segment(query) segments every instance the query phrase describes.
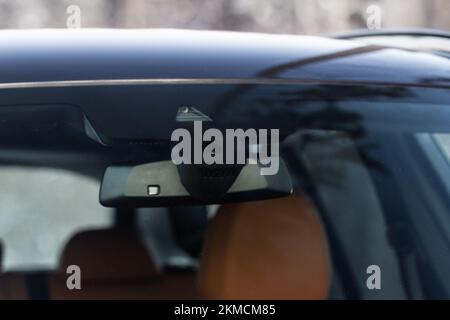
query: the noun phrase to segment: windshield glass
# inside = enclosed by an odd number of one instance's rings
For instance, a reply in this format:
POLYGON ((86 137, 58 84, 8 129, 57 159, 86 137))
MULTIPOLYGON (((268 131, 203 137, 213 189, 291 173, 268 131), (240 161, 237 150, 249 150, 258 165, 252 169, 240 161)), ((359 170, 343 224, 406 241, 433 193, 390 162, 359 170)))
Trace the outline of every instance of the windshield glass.
POLYGON ((331 122, 324 116, 309 125, 317 128, 298 130, 284 141, 284 152, 289 160, 298 188, 312 197, 320 211, 326 228, 333 261, 333 275, 332 298, 391 298, 395 299, 446 298, 450 297, 450 278, 447 271, 450 267, 450 134, 442 122, 449 120, 448 105, 394 102, 356 101, 317 102, 308 101, 303 104, 303 116, 327 110, 328 116, 332 107, 334 111, 332 129, 325 129, 331 122), (382 275, 382 290, 368 290, 366 282, 370 265, 378 267, 382 275))

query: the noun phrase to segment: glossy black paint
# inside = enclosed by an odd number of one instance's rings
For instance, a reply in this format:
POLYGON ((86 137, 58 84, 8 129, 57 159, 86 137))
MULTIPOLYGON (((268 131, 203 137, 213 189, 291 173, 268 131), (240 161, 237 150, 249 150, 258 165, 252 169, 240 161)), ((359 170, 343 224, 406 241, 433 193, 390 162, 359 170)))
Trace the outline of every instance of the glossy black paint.
POLYGON ((277 79, 298 81, 371 82, 450 86, 449 79, 450 62, 444 58, 424 53, 367 45, 357 42, 314 37, 221 32, 169 30, 52 30, 0 31, 0 83, 50 81, 122 79, 277 79))
MULTIPOLYGON (((219 32, 156 30, 127 31, 123 30, 40 30, 36 31, 0 31, 0 120, 2 124, 0 131, 1 162, 6 163, 63 167, 99 176, 107 164, 161 160, 170 157, 170 132, 179 125, 174 121, 179 106, 193 106, 213 119, 217 127, 279 128, 283 138, 301 128, 344 128, 349 123, 364 128, 364 113, 374 110, 354 110, 349 113, 338 105, 338 101, 398 101, 416 103, 442 104, 450 100, 450 60, 433 54, 366 45, 356 42, 323 38, 219 32)), ((447 129, 448 118, 439 113, 415 113, 411 116, 394 110, 383 110, 386 119, 391 112, 398 121, 411 125, 414 121, 429 122, 447 129)))

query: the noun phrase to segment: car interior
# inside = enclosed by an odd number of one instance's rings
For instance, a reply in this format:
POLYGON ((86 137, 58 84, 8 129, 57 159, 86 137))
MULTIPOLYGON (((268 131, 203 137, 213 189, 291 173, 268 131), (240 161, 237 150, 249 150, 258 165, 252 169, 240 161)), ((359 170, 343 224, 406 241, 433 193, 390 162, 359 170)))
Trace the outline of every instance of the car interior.
MULTIPOLYGON (((178 235, 170 240, 190 258, 170 262, 158 255, 158 236, 147 238, 137 226, 137 211, 116 212, 117 219, 111 228, 86 230, 76 233, 64 246, 57 270, 46 270, 26 272, 15 271, 2 273, 0 277, 0 299, 250 299, 324 299, 328 297, 330 282, 330 262, 326 238, 321 222, 311 201, 305 195, 297 194, 286 198, 221 205, 211 219, 204 207, 179 207, 170 214, 170 208, 163 208, 167 212, 159 217, 177 222, 171 224, 172 232, 178 235), (67 266, 77 264, 82 271, 82 290, 69 290, 67 286, 67 266), (194 220, 178 213, 184 209, 191 211, 189 217, 196 216, 194 220), (178 217, 182 217, 182 230, 176 228, 178 217), (190 219, 192 224, 187 224, 190 219)), ((164 245, 168 242, 166 237, 164 245)))

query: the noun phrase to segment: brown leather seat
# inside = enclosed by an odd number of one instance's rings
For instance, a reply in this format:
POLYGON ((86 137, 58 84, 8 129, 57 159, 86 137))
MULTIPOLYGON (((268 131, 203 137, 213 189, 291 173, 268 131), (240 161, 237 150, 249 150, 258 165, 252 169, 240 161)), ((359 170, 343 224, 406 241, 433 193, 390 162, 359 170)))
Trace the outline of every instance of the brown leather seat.
MULTIPOLYGON (((23 273, 17 272, 9 272, 5 273, 0 273, 0 300, 21 299, 26 299, 27 295, 26 282, 23 273)), ((2 242, 0 240, 0 272, 4 271, 3 270, 3 254, 4 254, 2 242)))
POLYGON ((202 298, 214 299, 327 299, 330 283, 330 264, 326 238, 320 221, 311 201, 304 196, 292 196, 285 198, 263 201, 222 205, 208 230, 200 266, 199 285, 202 298))
MULTIPOLYGON (((23 278, 16 275, 12 275, 6 277, 5 274, 0 274, 0 300, 10 299, 17 298, 26 296, 24 291, 25 286, 23 283, 23 278)), ((3 246, 0 240, 0 273, 3 269, 3 246)))
POLYGON ((0 276, 0 300, 22 300, 27 299, 27 289, 25 277, 22 273, 5 273, 0 276))
POLYGON ((67 244, 62 256, 59 274, 52 277, 51 282, 51 298, 56 299, 184 299, 192 299, 196 297, 195 278, 190 274, 163 274, 157 267, 151 254, 135 231, 127 229, 106 229, 81 232, 73 237, 67 244), (66 284, 67 275, 66 270, 69 265, 77 265, 81 268, 82 290, 68 290, 66 284))
POLYGON ((39 272, 35 273, 21 272, 10 272, 0 276, 0 299, 29 299, 34 297, 29 291, 30 287, 30 280, 37 277, 44 285, 45 293, 37 292, 37 299, 193 299, 197 298, 197 293, 194 274, 178 273, 165 274, 161 272, 156 265, 152 255, 142 242, 137 232, 130 229, 109 229, 85 231, 77 234, 68 242, 62 254, 59 269, 55 272, 39 272), (66 283, 69 276, 66 272, 69 265, 78 265, 81 270, 81 290, 69 290, 66 283))

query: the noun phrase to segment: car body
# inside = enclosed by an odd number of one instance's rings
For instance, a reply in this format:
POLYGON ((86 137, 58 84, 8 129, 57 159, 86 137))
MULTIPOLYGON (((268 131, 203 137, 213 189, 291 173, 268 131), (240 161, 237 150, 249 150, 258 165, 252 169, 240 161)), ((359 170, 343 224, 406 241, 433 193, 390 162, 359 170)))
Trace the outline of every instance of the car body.
MULTIPOLYGON (((180 107, 191 106, 211 118, 219 129, 234 128, 279 129, 281 154, 288 167, 295 193, 307 195, 319 213, 330 257, 330 278, 327 282, 326 297, 334 299, 357 298, 448 298, 450 294, 450 279, 446 273, 450 264, 449 200, 447 138, 450 131, 450 63, 448 53, 396 47, 391 44, 369 44, 362 35, 354 39, 201 31, 167 30, 35 30, 31 31, 1 31, 0 39, 4 49, 0 54, 0 162, 5 165, 58 168, 84 174, 99 180, 110 165, 147 163, 170 159, 171 134, 177 127, 176 114, 180 107), (374 265, 381 271, 381 289, 367 285, 374 265)), ((202 234, 206 228, 204 207, 200 216, 177 210, 175 224, 189 226, 202 234)), ((276 264, 281 274, 286 266, 275 256, 267 264, 276 264)), ((264 265, 257 249, 247 257, 264 265)), ((201 244, 197 243, 190 257, 197 261, 201 244)), ((118 208, 117 217, 129 214, 131 209, 118 208)), ((270 219, 282 219, 275 207, 270 219)), ((280 298, 274 289, 272 297, 268 288, 266 298, 280 298)), ((288 286, 281 277, 275 286, 288 286)), ((256 293, 243 298, 260 298, 256 293)), ((116 297, 105 293, 96 297, 116 297)), ((270 231, 283 234, 283 228, 270 231)), ((292 240, 286 247, 296 247, 292 240)), ((298 298, 295 294, 281 298, 298 298)), ((92 242, 96 236, 85 236, 92 242)))

